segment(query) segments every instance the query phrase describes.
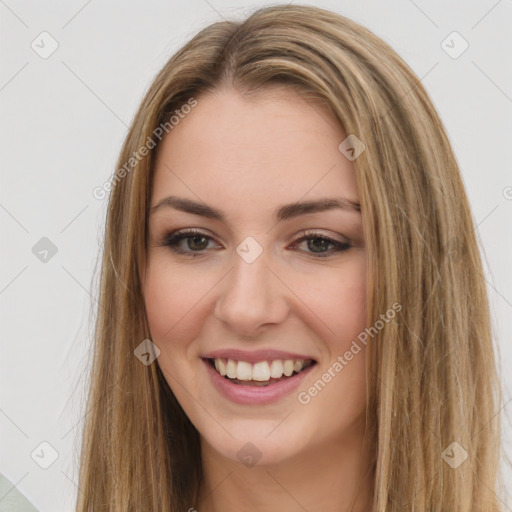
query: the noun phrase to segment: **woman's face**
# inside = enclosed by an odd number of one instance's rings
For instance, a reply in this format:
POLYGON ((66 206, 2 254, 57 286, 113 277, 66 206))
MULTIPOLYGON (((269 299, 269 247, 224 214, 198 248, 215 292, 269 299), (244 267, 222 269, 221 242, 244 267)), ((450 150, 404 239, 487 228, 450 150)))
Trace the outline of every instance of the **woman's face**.
POLYGON ((246 464, 274 464, 327 447, 335 440, 348 441, 362 432, 365 406, 365 345, 345 356, 366 324, 366 255, 361 214, 357 207, 359 197, 353 165, 337 148, 346 137, 336 120, 320 106, 306 101, 289 88, 274 86, 250 101, 228 88, 197 98, 198 103, 162 141, 156 163, 149 221, 150 237, 144 296, 152 340, 160 350, 157 363, 181 406, 213 453, 246 464), (341 205, 323 209, 320 201, 335 200, 341 205), (218 372, 207 361, 217 358, 218 372), (305 369, 288 377, 289 372, 301 368, 304 361, 305 369))

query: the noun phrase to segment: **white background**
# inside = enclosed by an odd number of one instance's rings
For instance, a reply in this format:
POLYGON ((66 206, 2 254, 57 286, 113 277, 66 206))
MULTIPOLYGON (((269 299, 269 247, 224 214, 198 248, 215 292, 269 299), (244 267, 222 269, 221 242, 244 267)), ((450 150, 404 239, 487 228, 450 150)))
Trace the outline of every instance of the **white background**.
MULTIPOLYGON (((96 292, 93 283, 94 266, 101 247, 106 201, 93 198, 92 189, 110 179, 128 126, 143 95, 161 66, 184 42, 209 23, 231 17, 240 18, 268 2, 230 2, 223 0, 124 1, 74 0, 69 2, 0 0, 0 39, 2 52, 0 75, 1 162, 0 217, 1 228, 0 281, 1 328, 0 471, 42 512, 72 511, 77 493, 77 458, 83 415, 84 373, 94 318, 89 316, 96 292), (49 442, 59 453, 58 459, 45 471, 29 455, 43 440, 49 442), (47 60, 40 57, 30 46, 43 30, 49 32, 60 46, 47 60), (31 248, 44 236, 57 246, 58 252, 45 264, 35 257, 31 248)), ((461 168, 486 263, 486 273, 501 367, 504 375, 504 439, 511 457, 512 377, 512 235, 512 171, 512 0, 457 1, 312 1, 317 6, 336 11, 364 25, 390 44, 421 78, 445 124, 461 168), (457 59, 450 58, 440 43, 455 30, 469 43, 469 48, 457 59)), ((509 485, 505 510, 512 510, 512 471, 504 473, 509 485)))

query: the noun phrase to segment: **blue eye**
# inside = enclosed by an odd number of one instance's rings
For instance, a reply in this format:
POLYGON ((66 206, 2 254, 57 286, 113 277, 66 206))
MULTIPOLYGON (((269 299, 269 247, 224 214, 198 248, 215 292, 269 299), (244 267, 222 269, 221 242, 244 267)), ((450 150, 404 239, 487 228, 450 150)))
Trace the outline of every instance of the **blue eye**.
MULTIPOLYGON (((212 238, 198 230, 188 230, 184 231, 177 231, 167 234, 164 238, 162 246, 167 246, 174 252, 189 257, 195 257, 204 255, 212 238), (182 242, 186 241, 184 249, 182 242)), ((319 233, 309 232, 294 242, 294 246, 307 240, 307 246, 308 250, 303 251, 315 257, 326 257, 330 255, 348 250, 352 246, 348 243, 337 241, 319 233)))

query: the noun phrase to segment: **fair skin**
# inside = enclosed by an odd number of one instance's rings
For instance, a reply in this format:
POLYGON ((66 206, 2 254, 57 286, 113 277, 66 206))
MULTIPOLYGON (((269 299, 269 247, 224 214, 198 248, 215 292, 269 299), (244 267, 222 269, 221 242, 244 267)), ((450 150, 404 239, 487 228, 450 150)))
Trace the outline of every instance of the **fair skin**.
POLYGON ((200 434, 205 486, 200 504, 190 504, 201 512, 262 511, 348 511, 361 512, 369 508, 370 489, 367 481, 358 489, 359 480, 369 464, 362 456, 366 399, 364 347, 308 404, 300 403, 297 394, 308 390, 349 347, 366 325, 366 254, 361 212, 349 207, 312 212, 277 221, 272 212, 284 204, 330 198, 345 199, 357 204, 359 197, 353 165, 337 148, 346 136, 330 112, 280 85, 260 91, 258 98, 247 99, 234 90, 225 88, 197 98, 199 104, 163 139, 156 162, 151 207, 170 195, 188 199, 221 211, 222 221, 164 206, 150 213, 148 263, 144 280, 144 296, 152 340, 161 351, 157 362, 180 404, 200 434), (218 348, 246 350, 272 349, 310 355, 317 361, 298 389, 274 403, 260 405, 234 403, 215 388, 200 356, 218 348), (168 232, 192 228, 202 233, 182 239, 178 246, 188 254, 178 254, 163 243, 168 232), (249 236, 257 241, 263 252, 249 264, 235 250, 249 236), (262 456, 254 466, 245 465, 236 454, 250 441, 262 456), (314 231, 315 236, 298 243, 305 230, 314 231), (317 237, 327 237, 342 245, 324 244, 317 237))

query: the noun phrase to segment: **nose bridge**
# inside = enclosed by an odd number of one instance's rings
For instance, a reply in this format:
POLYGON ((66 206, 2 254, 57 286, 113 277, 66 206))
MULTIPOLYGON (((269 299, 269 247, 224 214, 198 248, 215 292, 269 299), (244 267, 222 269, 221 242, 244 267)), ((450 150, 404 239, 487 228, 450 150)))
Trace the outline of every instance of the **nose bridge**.
POLYGON ((264 324, 280 322, 286 315, 287 307, 283 291, 269 267, 270 262, 267 254, 262 248, 258 250, 251 240, 241 243, 237 248, 237 252, 233 256, 233 266, 232 271, 228 273, 216 304, 216 317, 229 325, 233 329, 246 334, 250 334, 264 324))

